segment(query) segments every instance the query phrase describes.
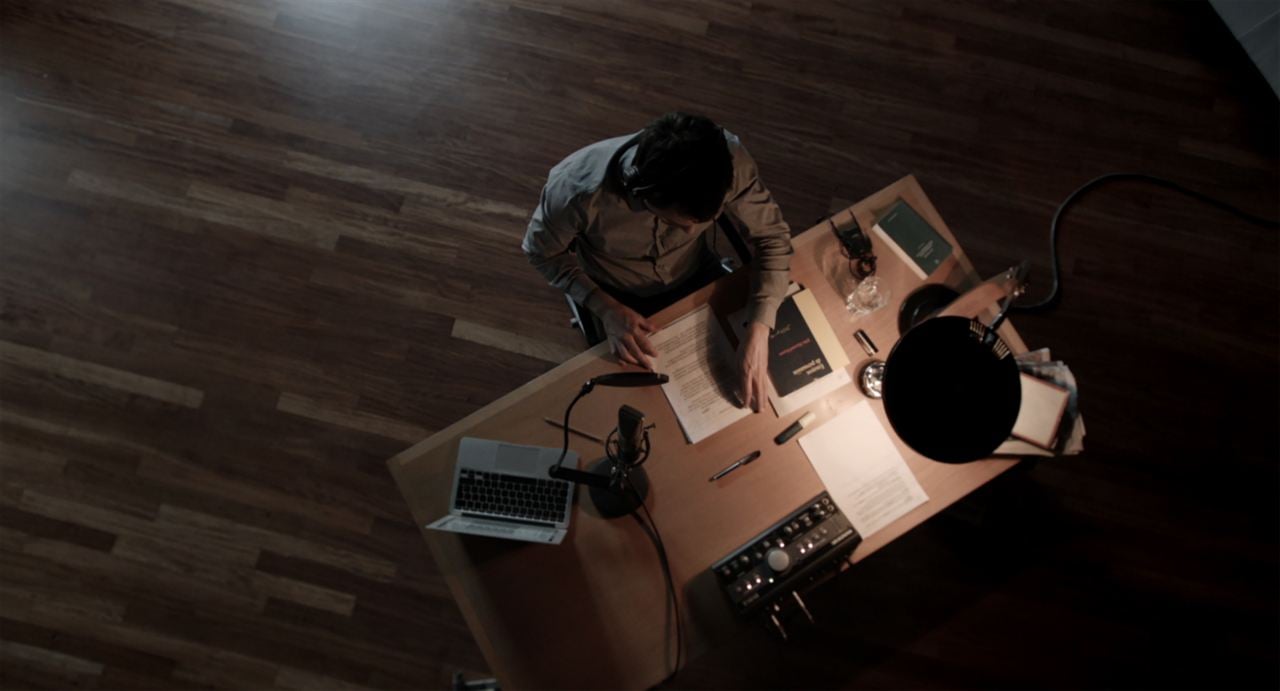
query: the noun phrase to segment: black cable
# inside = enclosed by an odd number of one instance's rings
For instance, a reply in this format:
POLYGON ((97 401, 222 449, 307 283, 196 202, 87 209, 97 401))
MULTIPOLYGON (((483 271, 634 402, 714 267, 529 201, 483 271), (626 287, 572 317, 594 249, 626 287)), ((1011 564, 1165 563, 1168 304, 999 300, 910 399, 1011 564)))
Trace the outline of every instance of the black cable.
POLYGON ((1038 302, 1027 305, 1015 305, 1010 308, 1014 311, 1024 313, 1043 311, 1056 305, 1061 295, 1060 272, 1057 245, 1059 222, 1064 213, 1077 198, 1086 192, 1106 182, 1117 180, 1136 180, 1171 189, 1225 211, 1253 224, 1265 227, 1280 228, 1280 222, 1255 216, 1225 202, 1207 195, 1187 188, 1173 181, 1144 173, 1124 172, 1112 172, 1100 176, 1084 184, 1069 195, 1058 207, 1052 219, 1050 230, 1050 252, 1052 275, 1051 288, 1048 296, 1038 302))
MULTIPOLYGON (((664 684, 673 679, 680 669, 683 645, 683 631, 679 608, 678 594, 675 588, 665 547, 658 529, 641 496, 634 486, 629 483, 623 484, 636 498, 639 508, 643 510, 648 523, 637 513, 631 513, 655 545, 663 571, 675 616, 677 634, 676 645, 676 658, 674 667, 670 674, 659 683, 664 684)), ((567 454, 568 448, 569 424, 572 409, 580 399, 592 390, 592 385, 589 381, 582 388, 566 409, 563 424, 563 449, 554 468, 559 468, 567 454)), ((616 427, 608 436, 604 445, 606 455, 615 466, 620 463, 616 453, 618 431, 616 427)), ((639 458, 631 464, 624 464, 625 469, 638 468, 650 455, 650 441, 647 428, 644 432, 639 458)))
POLYGON ((592 385, 589 381, 581 389, 566 409, 562 426, 563 438, 562 452, 554 467, 556 469, 560 468, 567 454, 569 446, 569 424, 571 412, 573 408, 580 399, 592 390, 592 385))
POLYGON ((672 671, 658 685, 665 684, 672 680, 681 669, 683 644, 683 630, 678 597, 664 544, 657 526, 640 495, 632 486, 627 485, 639 503, 639 507, 645 515, 644 519, 637 513, 632 514, 654 544, 663 570, 671 603, 673 607, 676 626, 676 658, 672 671))

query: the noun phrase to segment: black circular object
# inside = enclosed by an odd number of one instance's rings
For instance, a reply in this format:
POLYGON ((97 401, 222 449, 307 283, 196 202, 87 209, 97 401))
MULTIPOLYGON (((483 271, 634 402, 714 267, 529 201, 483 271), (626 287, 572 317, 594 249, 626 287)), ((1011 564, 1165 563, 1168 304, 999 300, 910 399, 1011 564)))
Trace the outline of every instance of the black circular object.
MULTIPOLYGON (((630 514, 637 510, 647 496, 649 487, 647 474, 642 467, 631 467, 626 472, 621 485, 616 484, 607 488, 592 486, 588 487, 589 496, 600 515, 605 518, 614 518, 630 514)), ((606 477, 612 477, 616 461, 606 456, 593 463, 588 472, 606 477)))
POLYGON ((963 317, 952 316, 927 319, 906 333, 894 347, 887 359, 882 386, 885 412, 893 429, 906 444, 928 458, 946 463, 964 463, 988 457, 1009 436, 1017 417, 1021 402, 1019 372, 1015 359, 1001 340, 993 334, 990 343, 983 342, 990 332, 982 323, 963 317))
POLYGON ((905 298, 900 308, 899 315, 899 334, 906 334, 915 326, 944 308, 959 297, 959 292, 945 285, 933 283, 924 285, 914 291, 905 298))

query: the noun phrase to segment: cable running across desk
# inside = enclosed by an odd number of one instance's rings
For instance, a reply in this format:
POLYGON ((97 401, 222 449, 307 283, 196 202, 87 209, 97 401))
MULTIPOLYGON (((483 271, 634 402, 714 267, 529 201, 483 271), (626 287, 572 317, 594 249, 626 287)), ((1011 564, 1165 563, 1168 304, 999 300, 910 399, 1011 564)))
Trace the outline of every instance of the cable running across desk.
POLYGON ((667 585, 669 598, 673 607, 676 627, 676 658, 672 671, 658 684, 664 684, 672 680, 680 670, 682 661, 683 633, 678 597, 665 548, 660 534, 652 517, 643 501, 633 487, 627 486, 634 493, 639 501, 639 505, 645 516, 643 520, 638 512, 632 515, 649 536, 657 551, 667 585))
POLYGON ((1038 302, 1027 305, 1012 305, 1011 310, 1016 312, 1027 313, 1044 311, 1054 306, 1060 298, 1060 274, 1057 242, 1059 223, 1065 211, 1084 193, 1106 182, 1117 180, 1132 180, 1150 183, 1173 190, 1228 212, 1252 224, 1272 228, 1280 228, 1280 222, 1255 216, 1225 202, 1205 194, 1187 188, 1173 181, 1144 173, 1128 172, 1112 172, 1097 177, 1073 191, 1058 207, 1051 222, 1050 230, 1051 288, 1048 296, 1038 302))

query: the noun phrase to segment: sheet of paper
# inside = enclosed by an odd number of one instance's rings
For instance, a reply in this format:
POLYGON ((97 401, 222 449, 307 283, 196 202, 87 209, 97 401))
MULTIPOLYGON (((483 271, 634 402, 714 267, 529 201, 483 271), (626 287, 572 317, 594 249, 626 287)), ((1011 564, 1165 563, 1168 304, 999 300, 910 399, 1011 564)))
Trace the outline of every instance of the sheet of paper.
POLYGON ((1085 429, 1083 419, 1079 409, 1079 400, 1077 383, 1069 368, 1064 362, 1045 360, 1041 362, 1025 362, 1019 358, 1019 366, 1022 372, 1053 383, 1069 391, 1070 395, 1064 417, 1062 438, 1055 450, 1057 455, 1076 455, 1082 452, 1085 429))
POLYGON ((689 442, 696 443, 750 414, 750 410, 736 406, 734 392, 737 376, 727 337, 708 305, 703 305, 649 337, 659 354, 655 362, 656 370, 669 375, 670 381, 662 387, 689 442))
POLYGON ((854 383, 847 369, 841 368, 819 379, 784 397, 777 397, 774 389, 770 385, 770 401, 779 417, 784 417, 821 399, 841 388, 854 383))
POLYGON ((926 501, 928 497, 916 479, 869 403, 864 401, 843 411, 827 422, 800 438, 800 445, 834 501, 864 539, 926 501))

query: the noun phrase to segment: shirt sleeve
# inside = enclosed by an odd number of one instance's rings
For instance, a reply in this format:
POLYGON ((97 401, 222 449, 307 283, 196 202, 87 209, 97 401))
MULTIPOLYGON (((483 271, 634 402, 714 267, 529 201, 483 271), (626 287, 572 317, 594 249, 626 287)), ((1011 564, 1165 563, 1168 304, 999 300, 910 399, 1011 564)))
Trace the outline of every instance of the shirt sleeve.
POLYGON ((534 268, 554 287, 566 293, 580 304, 585 305, 588 297, 598 288, 597 284, 585 274, 571 249, 571 244, 585 223, 583 211, 572 199, 563 199, 556 195, 554 181, 550 181, 544 188, 539 202, 532 215, 522 243, 522 248, 534 268))
POLYGON ((790 259, 793 253, 790 230, 771 194, 760 179, 756 164, 745 148, 738 144, 735 137, 730 138, 730 147, 734 160, 734 185, 725 208, 744 228, 749 243, 753 246, 754 260, 751 270, 751 283, 747 315, 749 320, 759 322, 773 330, 777 309, 784 298, 790 281, 789 275, 790 259))

